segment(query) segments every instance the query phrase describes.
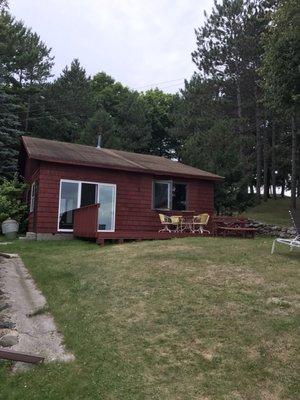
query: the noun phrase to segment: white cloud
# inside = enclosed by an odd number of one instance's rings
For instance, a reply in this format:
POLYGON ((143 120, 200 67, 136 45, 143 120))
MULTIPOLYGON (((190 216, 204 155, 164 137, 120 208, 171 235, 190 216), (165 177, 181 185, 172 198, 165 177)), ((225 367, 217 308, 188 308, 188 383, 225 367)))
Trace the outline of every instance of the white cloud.
POLYGON ((91 75, 102 70, 110 74, 116 79, 133 88, 140 88, 152 84, 169 81, 173 82, 157 85, 167 91, 175 91, 182 86, 183 78, 189 78, 195 69, 191 59, 191 53, 195 47, 195 38, 194 29, 202 24, 204 8, 209 11, 212 6, 212 0, 100 0, 10 0, 10 11, 19 19, 23 19, 27 26, 31 26, 41 37, 47 45, 52 47, 55 58, 54 74, 58 76, 62 69, 76 57, 91 75))

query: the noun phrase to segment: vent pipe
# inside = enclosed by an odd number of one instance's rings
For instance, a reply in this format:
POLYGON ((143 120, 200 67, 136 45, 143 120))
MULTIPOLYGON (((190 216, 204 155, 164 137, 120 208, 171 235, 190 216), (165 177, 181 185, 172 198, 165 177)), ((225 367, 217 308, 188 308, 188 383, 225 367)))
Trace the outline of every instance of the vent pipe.
POLYGON ((98 136, 97 144, 96 148, 99 149, 101 149, 101 143, 102 137, 100 133, 98 136))

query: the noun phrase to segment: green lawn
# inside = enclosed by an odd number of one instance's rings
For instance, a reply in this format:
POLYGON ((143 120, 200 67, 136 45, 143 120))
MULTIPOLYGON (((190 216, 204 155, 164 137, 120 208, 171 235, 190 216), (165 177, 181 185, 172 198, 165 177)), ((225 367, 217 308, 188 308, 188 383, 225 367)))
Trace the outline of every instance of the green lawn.
POLYGON ((273 224, 279 226, 283 226, 287 227, 292 226, 292 223, 289 215, 290 203, 290 198, 279 198, 275 200, 274 199, 270 199, 266 202, 263 201, 258 205, 254 207, 247 210, 244 214, 247 218, 270 224, 273 224))
POLYGON ((47 299, 49 308, 64 336, 67 349, 75 354, 76 361, 66 364, 46 364, 19 375, 10 374, 8 363, 2 361, 0 368, 0 399, 44 400, 87 399, 178 399, 219 400, 299 399, 299 388, 297 384, 297 334, 298 328, 300 251, 289 252, 286 247, 278 247, 278 254, 270 255, 271 240, 263 238, 253 240, 222 238, 188 238, 165 241, 141 242, 99 247, 92 243, 76 241, 64 242, 17 242, 4 248, 20 254, 47 299))

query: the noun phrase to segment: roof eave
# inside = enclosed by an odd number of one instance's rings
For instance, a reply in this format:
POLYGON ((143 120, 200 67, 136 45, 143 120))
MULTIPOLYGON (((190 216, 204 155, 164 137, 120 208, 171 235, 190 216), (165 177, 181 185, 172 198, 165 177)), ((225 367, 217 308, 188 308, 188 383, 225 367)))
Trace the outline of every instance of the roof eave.
POLYGON ((27 151, 29 158, 30 158, 46 162, 62 164, 83 166, 96 168, 100 168, 116 170, 142 173, 146 174, 175 176, 188 178, 193 179, 197 179, 213 181, 222 181, 225 177, 217 176, 213 176, 197 175, 181 173, 170 172, 164 171, 151 170, 151 169, 144 170, 132 167, 127 167, 109 166, 104 164, 96 163, 98 164, 91 163, 77 162, 61 160, 53 159, 49 157, 40 157, 32 156, 27 151))

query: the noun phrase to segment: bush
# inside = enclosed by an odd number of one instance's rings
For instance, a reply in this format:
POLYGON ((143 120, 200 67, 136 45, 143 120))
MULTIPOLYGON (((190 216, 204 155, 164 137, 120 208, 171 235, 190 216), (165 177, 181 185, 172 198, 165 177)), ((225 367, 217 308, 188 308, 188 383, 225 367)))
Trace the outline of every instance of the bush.
POLYGON ((24 223, 26 221, 26 217, 28 213, 28 206, 22 201, 24 192, 27 186, 26 184, 20 182, 15 178, 11 180, 4 179, 0 184, 0 226, 2 222, 8 218, 14 219, 22 225, 20 226, 25 226, 24 223))

